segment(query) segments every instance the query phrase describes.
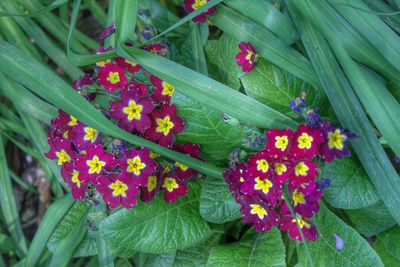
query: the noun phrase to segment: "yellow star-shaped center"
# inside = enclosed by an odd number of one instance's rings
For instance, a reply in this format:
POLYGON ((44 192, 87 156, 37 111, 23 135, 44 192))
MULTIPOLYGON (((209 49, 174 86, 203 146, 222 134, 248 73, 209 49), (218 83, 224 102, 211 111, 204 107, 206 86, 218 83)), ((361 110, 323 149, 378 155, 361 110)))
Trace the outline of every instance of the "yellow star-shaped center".
POLYGON ((101 171, 103 166, 104 167, 106 164, 106 162, 102 161, 101 162, 99 158, 96 154, 91 160, 87 160, 86 163, 90 168, 89 170, 89 174, 97 173, 98 175, 101 171))
POLYGON ((179 186, 175 179, 171 177, 169 177, 165 179, 163 184, 162 187, 167 189, 166 190, 169 192, 171 192, 175 189, 179 188, 179 186))
POLYGON ((157 126, 156 131, 159 132, 163 133, 166 137, 169 134, 170 130, 174 127, 174 123, 170 120, 170 116, 167 116, 163 119, 156 119, 157 126))
POLYGON ((128 164, 127 168, 127 172, 133 173, 136 175, 140 175, 142 169, 146 167, 146 164, 144 164, 139 156, 134 156, 136 157, 127 159, 127 164, 128 164))
POLYGON ((252 214, 257 214, 257 215, 261 220, 268 214, 266 210, 267 209, 264 209, 261 205, 257 204, 250 204, 251 209, 250 212, 252 214))
POLYGON ((134 119, 139 120, 140 120, 141 116, 141 111, 143 110, 143 106, 142 105, 138 105, 134 100, 129 100, 128 106, 124 107, 122 111, 127 115, 128 115, 128 120, 131 121, 134 119))
POLYGON ((116 182, 110 184, 109 187, 109 188, 113 190, 112 195, 115 197, 119 196, 126 197, 126 192, 128 188, 128 186, 124 183, 119 180, 114 181, 116 182))

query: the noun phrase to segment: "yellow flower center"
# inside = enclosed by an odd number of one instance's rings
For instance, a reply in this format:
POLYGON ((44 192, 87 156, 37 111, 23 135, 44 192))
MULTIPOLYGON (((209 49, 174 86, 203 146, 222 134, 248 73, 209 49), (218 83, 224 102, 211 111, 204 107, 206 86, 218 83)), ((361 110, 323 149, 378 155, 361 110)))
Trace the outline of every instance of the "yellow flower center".
POLYGON ((306 176, 309 169, 309 167, 303 162, 298 163, 295 167, 295 172, 296 176, 306 176))
POLYGON ((134 67, 138 65, 138 64, 130 60, 126 59, 125 62, 130 65, 134 67))
POLYGON ((194 4, 192 6, 193 9, 195 10, 207 4, 207 0, 195 0, 194 4))
POLYGON ((56 155, 58 158, 58 165, 62 165, 62 164, 70 161, 71 159, 67 152, 65 150, 62 150, 58 152, 57 150, 56 155))
POLYGON ((85 127, 84 129, 85 133, 84 140, 87 141, 91 141, 93 144, 96 140, 98 135, 98 131, 96 129, 88 127, 85 127))
POLYGON ((301 192, 299 192, 296 188, 293 192, 292 197, 294 204, 294 206, 297 206, 299 202, 300 203, 304 203, 306 202, 304 198, 304 194, 301 192))
POLYGON ((303 149, 310 149, 312 145, 313 139, 314 138, 306 133, 302 133, 298 138, 298 148, 303 149))
POLYGON ((268 194, 269 190, 273 185, 270 180, 266 179, 262 180, 258 177, 255 180, 256 182, 254 186, 254 189, 259 190, 263 190, 261 191, 265 194, 268 194))
POLYGON ((239 180, 240 182, 244 182, 246 180, 241 176, 239 180))
POLYGON ((171 85, 166 82, 162 82, 162 88, 163 86, 162 95, 167 95, 171 96, 173 95, 175 91, 175 87, 171 85))
POLYGON ((250 211, 251 214, 257 214, 257 215, 261 220, 268 214, 266 210, 267 209, 264 209, 261 205, 257 204, 250 204, 250 206, 252 209, 250 211))
POLYGON ((73 170, 73 175, 71 179, 71 182, 77 185, 78 188, 82 187, 81 186, 81 181, 79 179, 79 172, 77 170, 73 170))
POLYGON ((140 175, 141 170, 146 166, 141 160, 139 156, 136 156, 136 157, 129 159, 127 159, 127 164, 128 164, 127 168, 127 172, 130 172, 135 174, 136 175, 140 175))
POLYGON ((92 160, 87 160, 86 162, 89 167, 90 167, 89 172, 89 174, 97 173, 98 174, 100 173, 102 169, 106 164, 104 161, 100 161, 99 157, 95 155, 96 156, 93 156, 92 160))
POLYGON ((148 191, 151 192, 156 188, 157 184, 157 177, 155 176, 149 176, 148 179, 148 191))
POLYGON ((179 186, 175 179, 171 177, 169 177, 165 179, 163 184, 162 187, 167 189, 168 192, 172 192, 173 190, 178 188, 179 186))
POLYGON ((306 228, 310 228, 310 224, 300 218, 297 218, 297 217, 293 219, 292 222, 296 222, 300 227, 301 228, 303 228, 305 226, 306 228))
POLYGON ((180 169, 184 171, 188 170, 189 167, 179 162, 175 162, 175 166, 179 167, 180 169))
POLYGON ((102 67, 103 67, 107 64, 111 62, 111 60, 110 59, 106 59, 108 60, 96 62, 96 65, 102 67))
POLYGON ((286 136, 276 136, 275 139, 275 147, 281 150, 281 151, 285 151, 286 147, 287 149, 288 143, 288 137, 286 136))
POLYGON ((120 195, 123 197, 126 197, 126 191, 128 188, 128 186, 124 183, 118 180, 115 181, 115 182, 109 185, 109 188, 113 190, 112 194, 115 198, 116 197, 120 195))
POLYGON ((337 148, 335 149, 341 150, 344 148, 343 143, 346 139, 347 137, 344 135, 342 135, 339 129, 337 129, 333 132, 329 132, 328 135, 328 141, 329 139, 328 145, 330 149, 337 148))
POLYGON ((264 172, 265 174, 268 171, 269 167, 269 166, 268 162, 264 159, 260 160, 257 160, 256 162, 257 166, 257 170, 260 171, 264 172))
POLYGON ((131 121, 134 119, 139 120, 140 120, 141 116, 141 112, 143 108, 143 106, 141 105, 137 105, 137 104, 134 100, 130 100, 128 106, 122 109, 123 113, 127 114, 128 116, 128 120, 131 121))
POLYGON ((248 60, 250 64, 253 64, 253 61, 251 60, 254 55, 254 53, 252 51, 248 50, 247 51, 246 60, 248 60))
POLYGON ((174 123, 171 121, 169 116, 167 116, 163 119, 156 119, 157 126, 156 131, 159 132, 163 133, 166 137, 169 134, 170 130, 174 127, 174 123))
POLYGON ((275 171, 278 175, 282 175, 283 173, 287 171, 287 168, 285 164, 281 163, 276 163, 275 166, 275 171))
POLYGON ((68 122, 68 126, 73 126, 77 125, 77 120, 74 116, 70 115, 70 121, 68 122))
POLYGON ((63 138, 68 139, 69 135, 69 131, 68 130, 63 133, 63 138))
POLYGON ((107 76, 107 81, 108 81, 113 84, 115 84, 119 82, 120 82, 120 80, 119 73, 117 72, 110 72, 108 78, 107 76))

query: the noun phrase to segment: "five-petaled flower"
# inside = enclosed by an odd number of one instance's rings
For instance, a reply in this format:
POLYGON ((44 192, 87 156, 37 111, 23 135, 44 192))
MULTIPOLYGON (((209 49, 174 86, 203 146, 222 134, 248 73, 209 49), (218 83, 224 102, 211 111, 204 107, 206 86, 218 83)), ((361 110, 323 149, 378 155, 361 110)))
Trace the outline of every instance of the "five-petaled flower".
POLYGON ((73 161, 76 155, 74 151, 72 149, 70 141, 67 140, 62 138, 57 137, 49 140, 50 148, 49 152, 45 153, 45 156, 50 159, 56 159, 58 165, 62 165, 66 163, 71 162, 73 161))
POLYGON ((137 204, 137 200, 136 198, 140 191, 139 190, 138 185, 135 180, 129 178, 122 174, 111 173, 107 175, 103 175, 99 177, 96 184, 96 188, 99 192, 103 194, 103 200, 108 204, 110 208, 116 208, 120 204, 126 208, 131 208, 137 204))
POLYGON ((156 195, 159 192, 161 184, 160 185, 161 179, 161 172, 157 171, 151 175, 147 176, 147 181, 140 188, 140 199, 144 202, 150 202, 156 195))
POLYGON ((119 161, 120 168, 122 173, 127 177, 135 180, 137 184, 141 186, 145 186, 148 181, 148 177, 153 174, 153 172, 158 168, 158 164, 155 160, 150 157, 150 150, 147 148, 137 149, 127 150, 123 153, 123 157, 119 161))
POLYGON ((158 141, 160 145, 167 147, 172 147, 174 139, 173 138, 174 134, 178 133, 184 130, 184 124, 181 118, 176 115, 176 107, 173 105, 164 105, 159 109, 155 109, 152 113, 152 121, 153 119, 152 127, 145 132, 145 136, 149 139, 153 141, 158 141))
POLYGON ((323 136, 320 130, 315 129, 305 124, 299 126, 299 127, 293 136, 290 154, 290 158, 295 159, 300 159, 305 158, 312 159, 318 154, 320 145, 324 140, 323 136))
POLYGON ((243 72, 250 72, 255 68, 257 59, 257 54, 255 49, 251 43, 240 42, 237 47, 242 51, 236 55, 236 61, 237 65, 241 66, 243 72))
POLYGON ((153 109, 153 104, 150 98, 142 96, 140 96, 136 90, 129 90, 125 89, 121 91, 121 101, 115 101, 110 104, 110 117, 118 120, 118 126, 123 129, 129 132, 136 130, 141 133, 142 133, 151 126, 151 120, 149 114, 153 109))
POLYGON ((76 160, 73 165, 81 172, 83 179, 95 183, 97 178, 101 175, 106 171, 109 171, 116 167, 117 163, 114 156, 104 151, 103 147, 100 145, 88 145, 86 153, 79 154, 76 160))
POLYGON ((76 168, 74 167, 73 163, 69 162, 65 163, 61 169, 61 175, 63 178, 64 182, 68 184, 68 185, 71 189, 72 197, 77 200, 83 199, 89 183, 81 174, 80 176, 80 171, 76 168))
POLYGON ((138 72, 141 68, 141 66, 135 62, 131 61, 132 60, 125 59, 121 57, 117 57, 115 60, 115 61, 120 67, 125 68, 130 72, 133 73, 138 72))
POLYGON ((86 149, 89 145, 95 144, 99 144, 100 142, 100 132, 93 128, 87 126, 81 122, 78 122, 69 132, 69 137, 73 142, 75 145, 77 149, 82 150, 86 149))
MULTIPOLYGON (((191 13, 196 10, 207 4, 210 0, 184 0, 184 8, 187 13, 191 13)), ((206 16, 214 14, 217 10, 216 7, 212 7, 199 15, 193 18, 193 22, 200 23, 204 22, 206 20, 206 16)))
POLYGON ((175 87, 168 83, 160 79, 156 76, 151 74, 150 79, 150 80, 152 84, 155 88, 151 96, 154 101, 161 103, 165 103, 169 104, 172 96, 173 95, 175 91, 175 87))
POLYGON ((99 69, 98 78, 98 82, 99 84, 104 86, 105 90, 110 91, 114 91, 118 89, 123 88, 125 87, 127 83, 127 79, 124 72, 124 68, 121 67, 116 64, 112 64, 108 63, 103 67, 99 69))
POLYGON ((186 195, 188 189, 181 179, 178 178, 177 175, 170 171, 163 174, 163 175, 161 183, 161 187, 164 192, 164 200, 167 202, 171 203, 176 202, 179 196, 183 196, 186 195))
POLYGON ((301 232, 300 234, 299 227, 303 233, 305 238, 310 241, 315 241, 318 237, 318 233, 315 225, 299 214, 297 212, 295 217, 292 216, 290 211, 286 205, 282 205, 281 212, 284 215, 280 222, 280 227, 281 231, 289 232, 289 237, 294 240, 298 240, 302 241, 301 232))
MULTIPOLYGON (((174 150, 188 155, 192 157, 197 158, 199 159, 200 149, 200 145, 187 142, 182 145, 178 144, 174 144, 173 148, 174 150)), ((179 178, 184 180, 188 179, 193 175, 197 173, 197 171, 196 171, 184 164, 180 162, 175 162, 174 165, 174 170, 178 176, 179 178)))

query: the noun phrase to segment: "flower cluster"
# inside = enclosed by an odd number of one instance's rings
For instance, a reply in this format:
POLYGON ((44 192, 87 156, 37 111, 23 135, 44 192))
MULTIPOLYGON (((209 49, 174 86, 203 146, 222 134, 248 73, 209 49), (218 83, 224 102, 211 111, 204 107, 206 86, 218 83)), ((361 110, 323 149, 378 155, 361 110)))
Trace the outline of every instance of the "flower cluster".
POLYGON ((263 150, 249 158, 247 162, 238 165, 225 171, 224 176, 232 194, 240 205, 244 221, 252 224, 258 232, 269 231, 272 227, 277 226, 283 231, 288 232, 291 239, 302 240, 300 228, 306 239, 313 241, 318 237, 317 229, 310 220, 319 209, 318 201, 322 196, 322 189, 327 181, 318 178, 318 166, 314 161, 317 156, 328 162, 335 157, 341 158, 350 153, 344 142, 350 139, 347 131, 340 128, 336 129, 326 122, 320 127, 314 127, 304 124, 300 125, 296 131, 289 129, 280 130, 270 129, 266 134, 268 141, 263 150))
MULTIPOLYGON (((163 191, 165 202, 175 202, 179 196, 184 196, 187 192, 186 183, 196 172, 184 164, 177 162, 170 162, 146 148, 130 145, 126 142, 104 134, 80 121, 60 109, 58 116, 52 120, 48 134, 49 152, 45 153, 46 158, 57 160, 57 164, 61 166, 61 174, 66 184, 70 187, 73 198, 77 200, 84 199, 90 201, 91 196, 101 193, 103 201, 112 209, 120 205, 126 208, 131 208, 137 204, 137 197, 146 202, 151 201, 159 191, 163 191)), ((121 57, 97 62, 93 75, 86 74, 73 82, 73 88, 100 109, 101 113, 125 131, 158 143, 161 145, 186 154, 193 157, 199 158, 200 146, 195 144, 187 143, 181 145, 174 142, 174 134, 184 131, 184 122, 177 114, 176 108, 171 102, 171 98, 175 91, 173 86, 148 72, 135 62, 121 57), (141 80, 136 77, 140 74, 141 80)), ((115 32, 114 27, 110 25, 101 35, 101 39, 106 38, 115 32)), ((151 44, 153 49, 157 49, 157 44, 151 44)), ((111 50, 102 48, 98 51, 111 50)), ((149 49, 148 45, 142 49, 149 49)))

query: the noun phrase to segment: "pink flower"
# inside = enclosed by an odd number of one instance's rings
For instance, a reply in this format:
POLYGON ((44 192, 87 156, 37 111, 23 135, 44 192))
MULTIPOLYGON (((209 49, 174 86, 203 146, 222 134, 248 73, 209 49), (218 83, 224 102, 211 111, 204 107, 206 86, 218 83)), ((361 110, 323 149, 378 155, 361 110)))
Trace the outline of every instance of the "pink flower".
POLYGON ((283 206, 281 212, 284 215, 280 222, 280 227, 281 231, 289 232, 289 237, 294 240, 298 240, 303 241, 297 225, 298 224, 301 229, 303 233, 305 238, 310 241, 315 241, 318 237, 318 233, 316 227, 309 221, 308 221, 299 214, 296 214, 296 218, 292 216, 287 206, 283 206))
POLYGON ((313 129, 312 127, 303 124, 299 126, 296 132, 294 133, 291 147, 290 156, 293 159, 301 159, 303 158, 312 159, 316 156, 319 151, 319 146, 324 140, 322 133, 317 129, 313 129))
POLYGON ((156 195, 160 190, 161 184, 161 171, 157 171, 151 175, 147 176, 147 178, 145 182, 140 188, 140 199, 144 202, 150 202, 156 195))
POLYGON ((82 150, 86 149, 89 145, 98 144, 100 143, 100 132, 93 128, 87 126, 81 122, 78 122, 72 129, 69 133, 69 137, 72 141, 76 147, 77 149, 82 150))
POLYGON ((70 141, 67 140, 62 138, 57 137, 49 140, 50 148, 49 152, 45 153, 45 156, 50 159, 57 159, 57 163, 58 165, 62 165, 66 163, 71 162, 75 159, 76 154, 72 149, 70 141))
POLYGON ((76 168, 74 166, 71 162, 67 162, 69 163, 65 163, 61 169, 61 175, 63 178, 64 182, 68 184, 69 188, 71 188, 72 197, 77 200, 83 199, 85 197, 85 193, 89 182, 83 178, 81 174, 80 176, 80 171, 76 168))
POLYGON ((172 172, 168 172, 164 174, 162 178, 161 187, 164 192, 164 200, 169 203, 171 203, 176 202, 179 196, 185 196, 187 192, 187 188, 185 184, 172 172))
POLYGON ((124 73, 124 68, 122 68, 116 64, 110 64, 108 63, 99 69, 98 78, 98 82, 99 84, 104 86, 105 90, 110 91, 114 91, 120 88, 124 88, 125 87, 127 83, 127 79, 124 73))
POLYGON ((150 98, 146 97, 142 97, 134 90, 121 90, 121 101, 115 101, 110 104, 110 117, 118 120, 119 127, 129 132, 136 130, 141 133, 142 133, 151 126, 151 120, 149 114, 153 109, 153 104, 150 98))
POLYGON ((165 103, 169 104, 172 96, 173 95, 175 91, 175 87, 164 81, 163 81, 156 76, 151 74, 150 79, 150 80, 152 84, 155 88, 151 96, 154 101, 161 103, 165 103))
POLYGON ((240 42, 238 46, 238 48, 242 51, 236 55, 236 61, 237 65, 241 66, 243 72, 247 72, 247 73, 252 71, 256 65, 257 56, 255 48, 254 48, 250 42, 246 43, 244 42, 240 42))
POLYGON ((142 67, 138 64, 130 60, 122 58, 123 57, 117 57, 115 60, 115 61, 120 67, 125 68, 130 72, 133 73, 138 72, 141 68, 142 67))
MULTIPOLYGON (((201 7, 207 4, 210 0, 184 0, 184 8, 187 13, 191 13, 201 7)), ((192 22, 200 23, 204 22, 206 20, 206 16, 214 14, 217 10, 216 7, 213 7, 197 16, 192 19, 194 21, 192 22)))
MULTIPOLYGON (((185 145, 174 144, 173 148, 174 150, 188 155, 195 158, 199 159, 200 147, 200 145, 187 142, 183 144, 185 145)), ((174 170, 176 174, 177 174, 179 178, 184 180, 188 179, 193 175, 197 173, 198 172, 194 170, 183 164, 179 162, 175 162, 174 165, 174 170)))

